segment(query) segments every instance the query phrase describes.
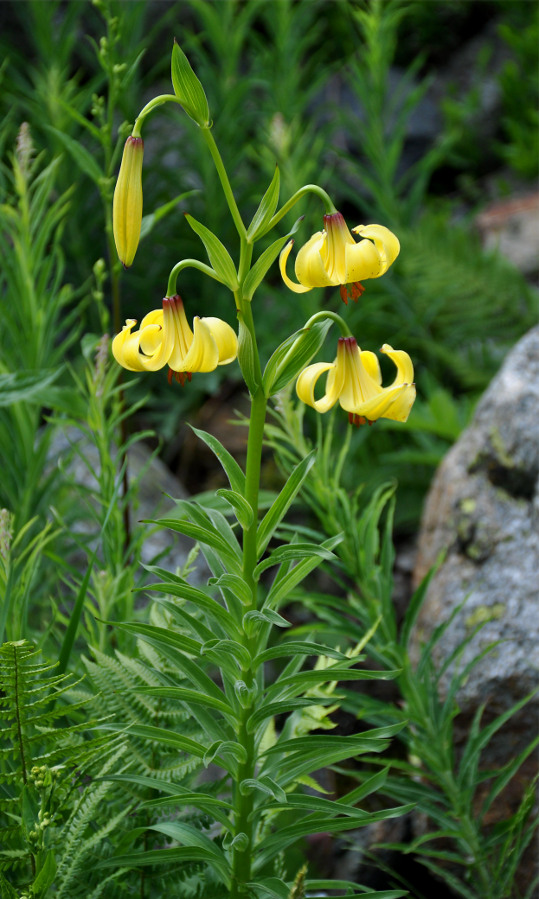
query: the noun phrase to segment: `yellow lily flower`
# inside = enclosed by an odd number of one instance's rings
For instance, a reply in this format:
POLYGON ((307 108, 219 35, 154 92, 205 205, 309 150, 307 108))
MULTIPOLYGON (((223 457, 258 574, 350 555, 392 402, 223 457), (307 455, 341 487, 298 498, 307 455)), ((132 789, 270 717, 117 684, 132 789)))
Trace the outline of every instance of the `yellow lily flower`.
POLYGON ((381 352, 389 356, 397 367, 397 376, 389 387, 383 388, 379 363, 375 354, 369 351, 361 351, 354 337, 342 337, 338 339, 337 357, 333 363, 320 362, 309 366, 300 373, 296 385, 297 394, 300 400, 322 413, 331 409, 338 400, 342 408, 349 413, 349 422, 357 425, 383 418, 406 422, 416 395, 413 365, 407 352, 395 350, 388 344, 382 345, 381 352), (328 371, 325 396, 317 400, 314 395, 316 384, 320 376, 328 371))
POLYGON ((295 265, 295 271, 299 284, 287 277, 286 265, 293 243, 292 239, 282 250, 279 263, 282 277, 286 285, 295 292, 302 293, 316 287, 335 286, 340 285, 341 298, 347 305, 349 295, 355 302, 364 290, 361 280, 379 277, 384 274, 399 254, 400 245, 396 236, 384 226, 373 224, 365 226, 359 225, 351 230, 364 238, 358 242, 353 238, 341 213, 324 215, 324 230, 314 234, 298 253, 295 265))
POLYGON ((173 376, 183 385, 186 379, 190 381, 192 372, 210 372, 217 367, 234 361, 237 354, 237 335, 226 322, 214 317, 194 318, 192 331, 187 321, 181 297, 177 295, 163 298, 163 308, 151 311, 141 321, 140 328, 132 333, 136 320, 128 319, 121 332, 113 339, 112 350, 114 357, 119 364, 130 371, 155 371, 169 365, 169 384, 173 376))
POLYGON ((120 170, 114 193, 113 204, 113 234, 119 258, 126 269, 132 265, 139 244, 142 218, 143 199, 141 178, 142 174, 143 154, 144 144, 142 138, 129 136, 125 143, 120 170))

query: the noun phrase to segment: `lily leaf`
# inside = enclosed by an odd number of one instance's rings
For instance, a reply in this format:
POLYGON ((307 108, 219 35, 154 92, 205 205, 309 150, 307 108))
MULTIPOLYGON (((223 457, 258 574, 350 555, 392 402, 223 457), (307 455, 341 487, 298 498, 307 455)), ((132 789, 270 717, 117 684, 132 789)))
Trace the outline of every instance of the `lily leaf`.
POLYGON ((201 239, 206 249, 211 265, 221 281, 229 287, 231 291, 236 291, 239 286, 236 269, 232 259, 225 247, 217 237, 205 226, 186 213, 185 216, 190 226, 201 239))
POLYGON ((280 175, 278 167, 276 167, 274 175, 270 184, 260 203, 260 204, 247 230, 247 238, 253 243, 259 234, 263 231, 271 219, 277 206, 279 197, 280 181, 280 175))
POLYGON ((290 232, 285 236, 279 238, 264 251, 254 264, 243 282, 242 291, 245 300, 251 300, 254 293, 289 238, 298 229, 303 217, 300 217, 295 223, 290 232))
POLYGON ((288 510, 312 467, 315 461, 316 452, 313 450, 295 467, 283 488, 261 522, 258 530, 257 541, 257 552, 258 558, 263 554, 278 525, 288 510))

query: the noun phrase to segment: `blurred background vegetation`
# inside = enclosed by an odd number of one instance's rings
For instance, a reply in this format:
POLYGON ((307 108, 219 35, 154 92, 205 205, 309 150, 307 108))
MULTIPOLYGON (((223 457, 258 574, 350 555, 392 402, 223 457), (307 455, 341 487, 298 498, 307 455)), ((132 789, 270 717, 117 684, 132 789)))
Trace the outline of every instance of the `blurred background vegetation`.
MULTIPOLYGON (((242 210, 249 216, 270 181, 276 163, 282 168, 282 198, 312 180, 328 189, 350 224, 380 222, 398 232, 403 252, 388 276, 369 283, 361 302, 346 312, 361 346, 375 350, 385 341, 409 351, 417 368, 418 402, 406 427, 383 422, 354 434, 353 465, 348 466, 351 487, 364 480, 373 487, 391 477, 400 483, 396 525, 403 533, 416 530, 423 498, 435 467, 469 419, 475 403, 509 349, 537 318, 537 293, 530 280, 495 251, 483 251, 474 218, 489 201, 534 188, 538 163, 537 4, 522 0, 383 0, 375 17, 366 17, 363 0, 196 0, 114 3, 25 1, 0 4, 1 91, 0 188, 4 219, 18 192, 11 162, 22 123, 28 122, 27 161, 30 183, 51 166, 46 203, 65 202, 57 217, 58 232, 45 238, 44 252, 54 243, 58 266, 56 290, 71 291, 51 334, 51 353, 70 337, 62 356, 81 368, 80 335, 114 330, 113 297, 121 301, 121 318, 138 317, 159 304, 171 266, 180 258, 200 254, 200 245, 182 218, 186 210, 216 230, 232 254, 237 240, 213 168, 193 124, 178 108, 164 108, 145 125, 144 193, 147 232, 131 270, 121 273, 110 249, 110 200, 125 134, 145 101, 169 88, 170 47, 174 35, 185 49, 205 87, 215 122, 215 133, 242 210)), ((139 378, 128 395, 134 400, 150 395, 130 427, 157 431, 163 457, 191 493, 204 488, 204 474, 185 453, 185 415, 227 421, 242 402, 232 373, 194 379, 187 389, 169 388, 165 377, 139 378)), ((323 304, 339 308, 338 292, 291 295, 282 285, 276 265, 254 309, 265 353, 323 304)), ((232 315, 225 292, 193 271, 185 271, 178 285, 191 314, 232 315)), ((31 359, 4 327, 3 371, 51 366, 52 359, 31 359)), ((321 209, 310 199, 288 217, 305 214, 297 245, 321 227, 321 209)), ((10 284, 3 278, 2 301, 11 315, 10 284)), ((40 299, 46 310, 48 282, 40 299)))
MULTIPOLYGON (((170 88, 170 50, 176 36, 205 87, 215 123, 215 135, 242 211, 248 221, 279 164, 283 199, 312 181, 327 189, 351 226, 379 222, 397 232, 403 251, 385 278, 366 282, 366 292, 345 314, 362 348, 377 350, 385 341, 410 353, 416 367, 418 399, 406 426, 385 421, 349 433, 346 414, 295 416, 284 396, 267 432, 284 468, 320 433, 321 471, 334 477, 376 534, 388 480, 398 484, 395 521, 397 540, 415 534, 433 470, 469 421, 476 402, 514 343, 538 320, 537 263, 522 272, 496 249, 484 249, 476 220, 491 202, 529 195, 538 188, 538 5, 526 0, 103 0, 96 2, 14 1, 0 3, 0 460, 0 642, 30 639, 65 671, 89 677, 74 693, 77 704, 114 682, 105 710, 126 724, 141 718, 139 704, 120 709, 115 704, 152 670, 163 663, 128 632, 110 628, 105 622, 140 616, 169 627, 164 611, 135 599, 146 529, 131 526, 137 512, 139 477, 124 478, 127 449, 139 440, 149 444, 191 494, 214 487, 203 452, 196 449, 185 419, 215 434, 236 454, 243 450, 243 428, 230 424, 244 409, 243 388, 233 369, 196 377, 187 387, 168 386, 166 374, 123 378, 102 335, 115 333, 126 316, 139 318, 160 304, 171 267, 181 258, 200 255, 200 244, 183 218, 187 211, 215 231, 234 257, 238 238, 195 124, 177 108, 161 108, 145 125, 144 236, 132 268, 124 273, 115 257, 111 228, 112 195, 123 143, 143 103, 170 88), (79 459, 88 477, 74 485, 71 459, 79 459)), ((86 780, 83 801, 58 815, 57 845, 63 895, 90 895, 88 882, 105 889, 93 867, 92 847, 112 853, 110 833, 149 823, 137 803, 113 794, 109 812, 99 788, 86 780), (74 886, 72 848, 88 879, 74 886)), ((285 288, 275 265, 253 308, 264 356, 322 306, 343 312, 338 290, 295 295, 285 288)), ((234 323, 228 292, 189 269, 180 276, 179 287, 189 314, 218 315, 234 323)), ((295 240, 299 246, 322 225, 320 205, 312 198, 299 203, 281 225, 283 235, 298 215, 305 215, 295 240)), ((90 748, 104 771, 124 753, 139 774, 147 774, 136 738, 101 758, 101 744, 90 748)), ((89 762, 75 739, 65 762, 65 790, 78 763, 86 778, 89 762)), ((170 764, 162 746, 152 745, 152 772, 170 764)), ((17 846, 10 808, 0 823, 17 846)), ((167 879, 155 881, 153 896, 170 895, 167 879)), ((20 643, 21 666, 34 664, 29 649, 20 643)), ((280 477, 268 455, 267 486, 280 477)), ((145 705, 143 723, 164 712, 145 705)), ((335 345, 329 340, 320 357, 332 360, 335 345)), ((129 873, 129 896, 139 874, 129 873)), ((369 558, 366 578, 377 565, 369 558)))

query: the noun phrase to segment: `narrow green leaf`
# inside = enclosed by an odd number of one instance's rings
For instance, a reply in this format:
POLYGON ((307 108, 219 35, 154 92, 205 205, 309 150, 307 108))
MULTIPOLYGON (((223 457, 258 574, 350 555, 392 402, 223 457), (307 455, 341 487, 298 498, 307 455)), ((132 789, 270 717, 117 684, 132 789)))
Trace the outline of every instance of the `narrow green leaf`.
POLYGON ((266 624, 269 624, 283 628, 287 628, 291 626, 291 623, 278 613, 272 609, 264 607, 262 610, 252 610, 246 613, 243 618, 243 625, 246 626, 247 622, 258 622, 266 624))
POLYGON ((218 757, 223 757, 230 754, 242 764, 246 763, 247 757, 244 746, 233 741, 217 741, 205 750, 203 757, 203 762, 206 767, 218 757))
POLYGON ((171 63, 171 75, 174 92, 187 114, 201 127, 206 127, 210 125, 210 115, 208 103, 202 84, 194 72, 187 58, 174 39, 171 63))
POLYGON ((257 536, 257 557, 261 558, 277 527, 282 520, 300 490, 303 483, 314 464, 317 452, 313 450, 294 468, 281 491, 259 525, 257 536))
POLYGON ((254 242, 260 232, 264 229, 271 219, 277 207, 279 197, 280 181, 280 175, 278 167, 276 167, 272 180, 259 205, 247 230, 247 237, 249 241, 254 242))
MULTIPOLYGON (((268 688, 267 695, 269 700, 280 698, 280 694, 284 693, 288 696, 296 695, 304 690, 324 683, 336 681, 340 683, 353 680, 373 679, 393 679, 401 674, 401 670, 389 670, 377 671, 348 668, 337 665, 333 665, 324 669, 318 670, 301 671, 288 677, 282 677, 268 688)), ((358 661, 354 659, 352 663, 358 661)))
MULTIPOLYGON (((133 853, 109 857, 96 863, 97 868, 106 867, 125 868, 129 869, 140 866, 164 864, 168 866, 172 865, 176 862, 185 863, 196 861, 205 862, 212 865, 213 860, 204 848, 189 846, 184 847, 172 848, 133 853)), ((216 875, 221 873, 216 869, 216 875)))
POLYGON ((215 550, 222 559, 226 561, 228 567, 234 568, 237 572, 241 571, 241 562, 240 558, 239 547, 236 552, 232 551, 230 545, 215 529, 200 525, 183 519, 179 519, 163 517, 157 521, 148 519, 145 523, 157 524, 183 534, 200 543, 205 544, 215 550))
POLYGON ((263 560, 256 566, 254 574, 257 580, 263 571, 273 566, 284 562, 300 560, 307 558, 309 560, 316 556, 320 560, 327 560, 335 558, 334 554, 320 545, 308 543, 294 543, 286 545, 280 546, 273 550, 267 558, 263 560))
POLYGON ((251 604, 253 599, 250 588, 241 576, 226 573, 217 578, 212 578, 209 583, 220 588, 224 591, 232 592, 240 601, 242 605, 247 606, 251 604))
POLYGON ((408 890, 395 890, 367 891, 359 886, 359 891, 351 892, 352 889, 356 889, 358 885, 352 882, 341 880, 323 880, 318 879, 314 880, 308 879, 305 884, 309 891, 314 890, 325 890, 332 889, 337 890, 347 889, 346 897, 351 897, 351 899, 383 899, 402 899, 402 897, 410 897, 408 890))
POLYGON ((186 823, 175 821, 168 821, 152 825, 149 829, 165 835, 183 844, 205 850, 208 858, 221 874, 224 881, 228 879, 230 868, 227 860, 224 854, 217 844, 199 830, 186 823))
POLYGON ((332 323, 329 319, 314 323, 309 329, 301 329, 281 344, 270 358, 265 369, 263 381, 266 397, 276 394, 296 378, 322 346, 332 323))
POLYGON ((163 698, 177 700, 184 702, 188 705, 200 705, 218 710, 227 717, 235 721, 236 717, 231 706, 224 699, 220 700, 213 696, 186 688, 174 686, 161 686, 157 687, 137 687, 135 692, 159 698, 163 698))
POLYGON ((209 447, 216 456, 227 476, 231 487, 235 492, 244 495, 245 493, 245 475, 238 463, 219 441, 216 437, 202 430, 196 428, 190 425, 192 431, 198 437, 209 447))
MULTIPOLYGON (((215 599, 200 589, 190 584, 180 577, 166 571, 160 570, 166 579, 162 582, 144 586, 143 591, 154 591, 172 595, 189 601, 215 619, 227 632, 230 636, 239 635, 238 629, 229 611, 225 608, 215 599)), ((145 566, 150 570, 156 570, 150 566, 145 566)), ((229 575, 230 578, 238 576, 229 575)))
POLYGON ((66 133, 49 125, 43 126, 59 140, 77 164, 82 172, 88 176, 97 186, 105 176, 105 174, 92 154, 79 142, 72 138, 66 133))
POLYGON ((47 392, 49 387, 59 376, 62 369, 58 368, 54 370, 22 371, 6 374, 0 374, 0 407, 9 406, 15 403, 24 402, 31 402, 50 405, 47 401, 47 392))
POLYGON ((438 566, 435 565, 424 578, 419 586, 415 591, 406 610, 401 628, 399 642, 404 649, 407 649, 412 630, 425 598, 428 587, 438 566))
MULTIPOLYGON (((289 597, 294 588, 306 578, 322 561, 321 557, 313 555, 311 558, 307 558, 300 561, 291 569, 278 572, 274 580, 266 599, 266 606, 274 608, 289 597)), ((343 538, 341 534, 323 541, 321 546, 327 550, 331 550, 341 542, 343 538)))
POLYGON ((256 261, 250 270, 243 283, 242 288, 242 293, 245 299, 250 301, 258 287, 281 251, 288 239, 287 235, 278 239, 265 250, 256 261))
POLYGON ((223 695, 220 689, 206 673, 202 667, 199 655, 200 643, 165 629, 141 623, 110 622, 111 624, 129 632, 137 634, 153 645, 166 657, 172 660, 176 666, 185 673, 192 683, 198 686, 200 690, 214 696, 217 700, 222 700, 223 695), (187 645, 193 647, 194 643, 198 648, 187 649, 187 645))
POLYGON ((252 792, 257 790, 273 797, 280 806, 286 807, 287 801, 287 795, 283 789, 273 779, 266 775, 263 775, 255 779, 253 778, 247 778, 240 782, 240 791, 242 795, 247 795, 252 792))
MULTIPOLYGON (((208 642, 201 647, 201 655, 206 655, 219 664, 229 668, 231 658, 240 670, 242 666, 246 668, 250 666, 251 662, 251 657, 246 647, 236 641, 215 639, 208 642)), ((229 669, 234 672, 234 666, 229 669)))
POLYGON ((225 488, 221 488, 216 491, 217 495, 223 498, 227 501, 234 511, 237 519, 243 529, 248 529, 252 523, 253 519, 253 512, 247 500, 241 495, 232 490, 225 488))
POLYGON ((254 663, 258 665, 270 660, 283 657, 287 658, 296 655, 312 656, 310 655, 323 656, 336 659, 348 661, 348 657, 341 652, 323 644, 294 641, 286 641, 276 646, 265 650, 255 657, 254 663))
POLYGON ((211 265, 221 281, 229 287, 231 291, 236 291, 239 286, 236 269, 229 253, 219 239, 205 226, 186 213, 185 216, 190 226, 201 239, 206 249, 211 265))
POLYGON ((477 761, 482 750, 487 745, 494 734, 518 711, 523 707, 539 692, 537 688, 521 699, 510 708, 498 716, 476 736, 470 736, 466 744, 459 767, 458 778, 459 783, 463 783, 469 767, 477 764, 477 761))
POLYGON ((251 396, 254 396, 258 388, 257 377, 257 371, 255 363, 255 349, 251 332, 245 324, 242 313, 238 313, 238 350, 237 355, 238 361, 242 374, 251 396))
MULTIPOLYGON (((284 714, 301 709, 314 706, 313 698, 299 698, 297 699, 292 699, 271 703, 267 703, 252 714, 247 720, 246 725, 248 732, 252 733, 261 723, 269 718, 284 714)), ((317 699, 316 704, 323 704, 323 699, 317 699)))
POLYGON ((246 300, 251 300, 254 293, 289 238, 297 229, 303 217, 300 217, 295 223, 292 229, 286 236, 279 238, 267 248, 255 262, 244 281, 242 287, 242 294, 246 300))
POLYGON ((151 213, 143 216, 142 221, 140 235, 140 241, 150 234, 154 226, 162 219, 175 209, 180 201, 196 193, 196 190, 191 190, 182 193, 166 203, 161 205, 151 213))
MULTIPOLYGON (((325 832, 334 834, 357 828, 358 822, 357 817, 330 817, 313 815, 302 819, 297 822, 278 829, 275 833, 267 834, 261 846, 256 858, 254 869, 258 870, 268 863, 274 856, 299 839, 314 833, 320 833, 325 832)), ((393 817, 398 817, 411 809, 408 807, 400 807, 380 812, 366 813, 365 823, 373 823, 393 817)))
POLYGON ((45 853, 44 861, 41 857, 42 864, 32 884, 32 892, 37 896, 42 895, 46 895, 56 876, 57 866, 54 852, 50 850, 45 853))

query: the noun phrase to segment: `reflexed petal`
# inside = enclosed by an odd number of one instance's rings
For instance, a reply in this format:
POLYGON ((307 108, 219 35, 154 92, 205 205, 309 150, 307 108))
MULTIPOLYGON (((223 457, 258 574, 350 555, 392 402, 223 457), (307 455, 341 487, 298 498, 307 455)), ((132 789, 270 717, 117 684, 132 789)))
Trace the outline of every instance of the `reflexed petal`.
POLYGON ((131 331, 137 323, 135 319, 128 319, 120 332, 114 338, 112 342, 112 353, 117 362, 123 367, 132 371, 141 371, 145 370, 138 360, 139 355, 138 350, 138 331, 132 336, 131 331))
POLYGON ((382 274, 380 254, 375 246, 371 241, 366 240, 362 240, 354 245, 347 245, 346 250, 346 281, 343 283, 350 283, 380 276, 382 274))
POLYGON ((416 395, 415 386, 411 385, 402 385, 397 387, 383 389, 380 393, 351 410, 346 410, 372 421, 382 418, 386 418, 403 422, 407 420, 416 395))
POLYGON ((358 233, 362 238, 368 238, 373 241, 380 258, 380 269, 379 274, 372 277, 383 275, 396 259, 400 251, 400 244, 398 238, 385 226, 374 224, 366 226, 360 225, 352 229, 354 233, 358 233))
POLYGON ((328 363, 320 362, 309 366, 300 373, 296 383, 296 392, 301 401, 313 407, 316 411, 323 413, 329 410, 339 398, 340 389, 342 385, 342 373, 338 372, 336 363, 328 363), (316 400, 314 394, 316 384, 320 376, 329 371, 326 387, 326 393, 320 400, 316 400))
POLYGON ((206 317, 202 319, 209 329, 217 345, 219 356, 218 364, 222 365, 230 363, 236 359, 238 343, 236 332, 229 324, 217 318, 211 317, 206 317))
POLYGON ((379 362, 377 356, 370 351, 360 351, 360 357, 361 363, 367 372, 370 378, 377 384, 381 386, 382 380, 381 372, 379 362))
POLYGON ((294 242, 292 239, 284 248, 281 252, 279 260, 279 264, 281 275, 286 285, 293 291, 297 293, 303 293, 308 291, 312 287, 302 285, 294 282, 289 278, 286 272, 286 264, 294 242))
POLYGON ((393 383, 391 386, 396 386, 399 384, 412 384, 414 380, 414 371, 413 364, 409 355, 404 351, 394 350, 389 344, 384 344, 380 351, 389 356, 397 367, 397 374, 393 383))

